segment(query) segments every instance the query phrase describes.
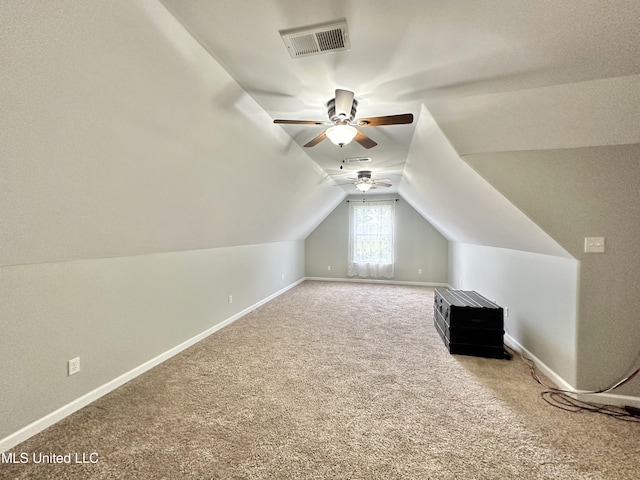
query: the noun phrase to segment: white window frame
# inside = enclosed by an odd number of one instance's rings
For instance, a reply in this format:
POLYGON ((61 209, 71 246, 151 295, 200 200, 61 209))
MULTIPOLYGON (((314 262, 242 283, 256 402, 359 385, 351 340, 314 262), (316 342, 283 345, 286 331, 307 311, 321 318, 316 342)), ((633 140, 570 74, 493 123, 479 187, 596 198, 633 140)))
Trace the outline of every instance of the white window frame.
POLYGON ((377 278, 394 278, 394 264, 395 210, 395 200, 380 200, 382 201, 361 202, 349 201, 349 223, 348 276, 352 277, 377 278))

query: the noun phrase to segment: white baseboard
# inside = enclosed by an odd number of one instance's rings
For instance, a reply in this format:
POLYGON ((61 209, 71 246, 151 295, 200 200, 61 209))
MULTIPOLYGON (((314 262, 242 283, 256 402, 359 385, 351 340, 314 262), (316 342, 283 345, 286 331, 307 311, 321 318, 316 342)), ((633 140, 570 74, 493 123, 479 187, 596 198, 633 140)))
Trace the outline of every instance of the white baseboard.
MULTIPOLYGON (((305 277, 293 283, 182 343, 95 389, 0 440, 0 453, 7 451, 31 437, 121 386, 193 345, 226 326, 306 280, 345 282, 379 283, 453 288, 449 285, 442 283, 416 282, 407 282, 387 280, 337 278, 317 277, 305 277)), ((504 338, 507 345, 533 361, 538 369, 560 388, 574 392, 576 397, 582 400, 612 405, 640 407, 640 398, 609 393, 586 395, 575 389, 546 365, 509 335, 505 334, 504 338)))
POLYGON ((5 452, 91 403, 186 349, 266 303, 306 280, 303 278, 265 298, 195 336, 148 361, 80 397, 0 440, 0 453, 5 452))
POLYGON ((420 286, 452 288, 449 284, 445 283, 423 282, 403 281, 399 281, 391 279, 377 279, 355 278, 347 278, 315 277, 305 277, 305 280, 314 281, 340 282, 355 283, 371 283, 384 284, 401 285, 420 286))
POLYGON ((504 339, 505 344, 511 348, 534 362, 537 369, 554 383, 559 389, 568 391, 575 398, 584 401, 608 405, 623 406, 632 406, 640 409, 640 397, 635 397, 610 393, 584 393, 585 391, 576 389, 545 364, 538 358, 505 332, 504 339))
POLYGON ((507 333, 504 333, 504 342, 506 345, 530 360, 533 361, 537 369, 544 375, 550 379, 557 388, 570 391, 575 391, 574 387, 567 382, 560 376, 532 353, 529 351, 507 333))

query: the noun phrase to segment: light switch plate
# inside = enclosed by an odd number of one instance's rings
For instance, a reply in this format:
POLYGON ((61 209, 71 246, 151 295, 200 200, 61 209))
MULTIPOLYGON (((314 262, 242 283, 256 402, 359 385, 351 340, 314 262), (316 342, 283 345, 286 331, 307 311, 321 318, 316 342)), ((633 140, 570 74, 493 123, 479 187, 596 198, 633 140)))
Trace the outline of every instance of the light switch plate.
POLYGON ((584 249, 585 253, 605 253, 605 237, 585 237, 585 242, 584 249))

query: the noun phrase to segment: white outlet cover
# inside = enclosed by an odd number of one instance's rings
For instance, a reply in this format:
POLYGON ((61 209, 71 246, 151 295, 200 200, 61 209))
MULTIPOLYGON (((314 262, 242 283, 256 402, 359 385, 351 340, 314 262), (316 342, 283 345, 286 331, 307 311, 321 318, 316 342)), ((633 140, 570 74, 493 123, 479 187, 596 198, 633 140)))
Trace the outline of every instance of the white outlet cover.
POLYGON ((70 376, 75 374, 79 372, 80 370, 80 359, 81 358, 77 357, 68 361, 68 375, 70 376))

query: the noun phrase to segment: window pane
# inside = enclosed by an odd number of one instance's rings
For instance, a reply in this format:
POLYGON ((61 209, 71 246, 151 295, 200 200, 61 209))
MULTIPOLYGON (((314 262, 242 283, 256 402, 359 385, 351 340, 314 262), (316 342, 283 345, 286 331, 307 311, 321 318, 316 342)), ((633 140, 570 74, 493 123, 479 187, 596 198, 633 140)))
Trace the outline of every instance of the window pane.
POLYGON ((390 205, 384 205, 374 206, 364 205, 354 207, 354 256, 353 261, 360 263, 372 263, 389 264, 393 262, 393 244, 392 240, 393 236, 392 210, 390 205))

